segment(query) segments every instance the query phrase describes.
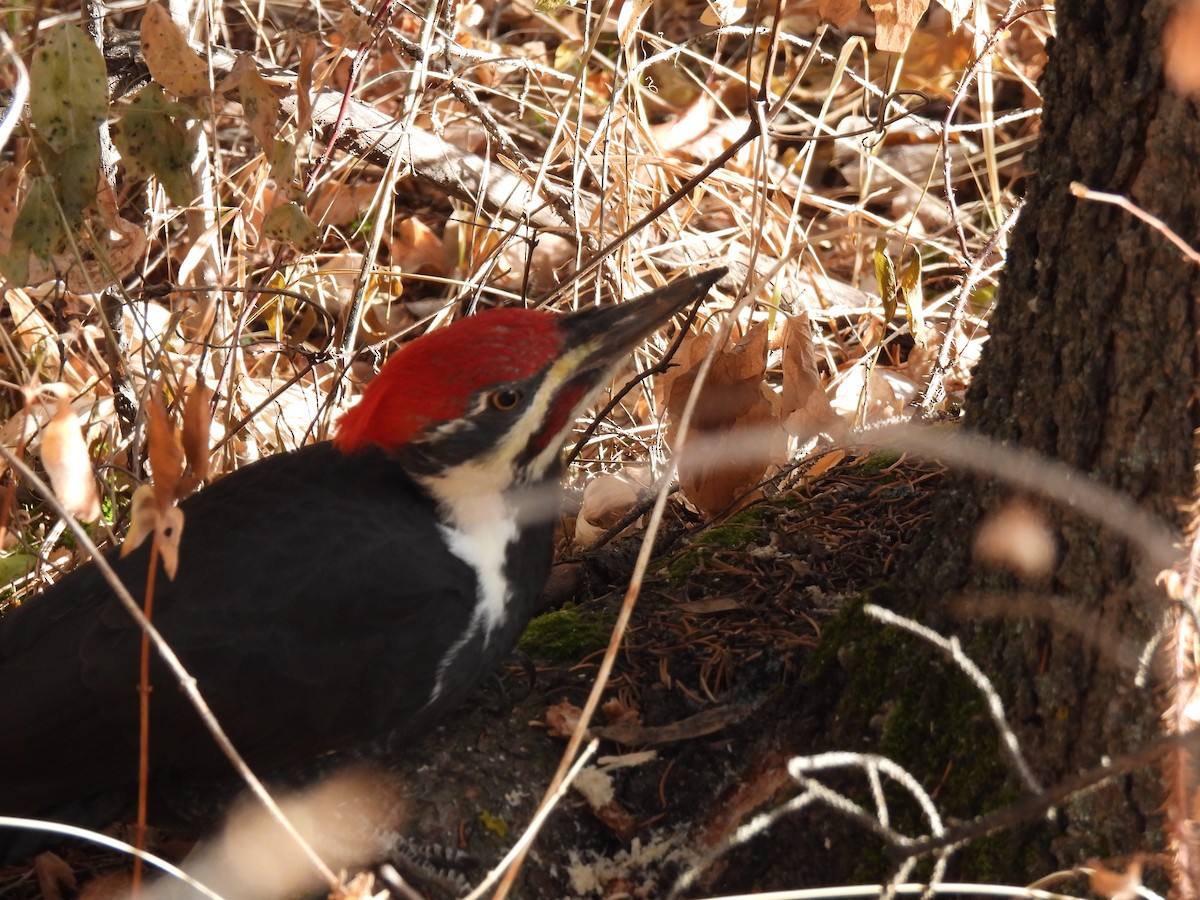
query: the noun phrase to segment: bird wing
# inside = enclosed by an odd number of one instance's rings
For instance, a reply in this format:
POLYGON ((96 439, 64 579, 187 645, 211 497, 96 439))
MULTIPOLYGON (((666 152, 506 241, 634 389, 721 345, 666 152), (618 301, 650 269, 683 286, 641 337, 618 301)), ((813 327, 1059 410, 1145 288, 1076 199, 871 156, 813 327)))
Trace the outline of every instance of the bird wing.
MULTIPOLYGON (((475 604, 473 572, 443 546, 429 540, 436 527, 432 506, 409 478, 383 454, 367 453, 348 458, 324 444, 263 460, 219 481, 182 504, 185 516, 177 577, 171 582, 159 571, 153 621, 198 682, 199 689, 241 752, 255 766, 269 768, 345 746, 345 742, 405 721, 430 698, 439 661, 467 627, 475 604)), ((138 704, 137 675, 142 634, 93 566, 81 568, 0 621, 0 812, 30 812, 132 780, 137 764, 138 704)), ((155 771, 199 778, 229 771, 227 764, 156 653, 152 674, 151 757, 155 771)), ((123 559, 111 553, 107 558, 138 600, 144 590, 150 550, 144 546, 123 559)))

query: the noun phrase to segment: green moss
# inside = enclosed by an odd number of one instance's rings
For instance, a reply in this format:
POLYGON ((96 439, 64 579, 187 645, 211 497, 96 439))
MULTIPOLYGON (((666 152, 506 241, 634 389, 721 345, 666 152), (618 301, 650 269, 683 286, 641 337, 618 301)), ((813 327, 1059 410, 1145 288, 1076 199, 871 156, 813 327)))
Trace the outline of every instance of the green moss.
POLYGON ((888 468, 898 462, 902 455, 900 451, 886 450, 876 450, 859 460, 857 464, 866 474, 873 474, 888 468))
POLYGON ((760 539, 762 532, 760 528, 749 525, 731 522, 709 528, 693 540, 693 545, 711 547, 718 549, 733 550, 741 550, 760 539))
MULTIPOLYGON (((760 525, 774 520, 779 513, 774 502, 769 504, 764 502, 743 509, 729 517, 727 523, 733 525, 760 525)), ((788 508, 791 504, 779 501, 778 506, 788 508)))
POLYGON ((705 557, 704 552, 694 548, 680 552, 666 563, 665 574, 672 581, 686 581, 702 569, 705 557))
POLYGON ((575 662, 608 645, 613 620, 613 616, 597 612, 580 610, 571 603, 562 608, 544 614, 531 621, 518 643, 518 649, 532 658, 556 662, 575 662))
MULTIPOLYGON (((956 667, 922 641, 865 616, 860 601, 824 625, 820 645, 803 674, 804 682, 827 690, 831 679, 844 681, 831 720, 837 724, 825 743, 832 747, 854 747, 883 755, 904 767, 932 795, 941 816, 968 819, 1010 805, 1019 795, 1004 760, 996 729, 977 690, 956 667)), ((1037 824, 1011 829, 971 843, 956 854, 956 867, 983 881, 1012 878, 1012 872, 989 871, 990 860, 1011 861, 1046 839, 1037 837, 1037 824)), ((930 825, 920 810, 897 785, 887 790, 893 827, 908 835, 929 834, 930 825)), ((889 858, 881 846, 863 847, 848 880, 876 880, 889 871, 889 858)), ((871 601, 892 607, 898 599, 887 586, 874 589, 871 601)), ((869 796, 854 798, 872 809, 869 796)))

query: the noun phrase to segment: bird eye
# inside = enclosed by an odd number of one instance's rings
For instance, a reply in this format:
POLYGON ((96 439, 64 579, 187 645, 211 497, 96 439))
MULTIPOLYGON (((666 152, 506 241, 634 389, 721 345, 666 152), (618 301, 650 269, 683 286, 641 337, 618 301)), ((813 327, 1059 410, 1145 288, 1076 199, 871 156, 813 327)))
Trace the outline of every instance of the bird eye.
POLYGON ((503 388, 493 392, 489 397, 489 401, 492 407, 500 411, 510 411, 516 407, 522 399, 523 395, 519 390, 507 388, 503 388))

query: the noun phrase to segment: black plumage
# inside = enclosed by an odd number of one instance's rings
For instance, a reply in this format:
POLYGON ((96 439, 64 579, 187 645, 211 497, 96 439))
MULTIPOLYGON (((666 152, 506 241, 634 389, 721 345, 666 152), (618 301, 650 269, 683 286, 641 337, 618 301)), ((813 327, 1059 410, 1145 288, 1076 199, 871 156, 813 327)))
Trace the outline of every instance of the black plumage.
MULTIPOLYGON (((376 449, 346 456, 326 442, 253 463, 185 501, 178 579, 171 583, 160 570, 153 621, 199 682, 199 688, 239 750, 253 767, 266 771, 393 732, 401 740, 416 736, 500 662, 528 620, 550 564, 551 522, 535 523, 522 532, 503 631, 485 644, 481 633, 455 658, 463 668, 430 704, 438 664, 466 631, 477 601, 475 571, 436 538, 440 524, 433 501, 395 462, 376 449)), ((103 791, 134 785, 138 761, 138 665, 142 633, 94 567, 82 567, 0 620, 0 723, 0 814, 54 814, 57 807, 103 791)), ((151 763, 156 780, 228 779, 233 771, 157 654, 152 668, 151 763)), ((125 558, 107 557, 135 598, 143 596, 149 555, 148 544, 125 558)))

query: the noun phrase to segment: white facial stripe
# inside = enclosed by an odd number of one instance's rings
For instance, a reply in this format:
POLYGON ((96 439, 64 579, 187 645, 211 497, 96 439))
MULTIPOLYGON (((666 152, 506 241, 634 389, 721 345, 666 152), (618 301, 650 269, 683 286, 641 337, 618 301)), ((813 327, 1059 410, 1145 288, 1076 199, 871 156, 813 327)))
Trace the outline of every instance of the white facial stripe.
MULTIPOLYGON (((504 459, 515 459, 524 449, 531 435, 537 432, 548 413, 552 399, 569 379, 577 373, 581 363, 592 350, 587 345, 576 348, 556 361, 545 375, 538 390, 520 418, 506 434, 497 453, 504 459)), ((564 420, 562 434, 556 435, 534 459, 528 469, 537 477, 548 470, 557 459, 562 450, 562 441, 573 426, 576 418, 603 386, 603 378, 582 396, 564 420)))

